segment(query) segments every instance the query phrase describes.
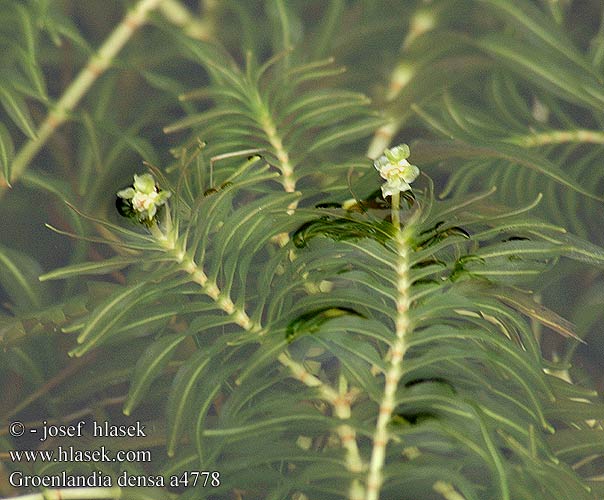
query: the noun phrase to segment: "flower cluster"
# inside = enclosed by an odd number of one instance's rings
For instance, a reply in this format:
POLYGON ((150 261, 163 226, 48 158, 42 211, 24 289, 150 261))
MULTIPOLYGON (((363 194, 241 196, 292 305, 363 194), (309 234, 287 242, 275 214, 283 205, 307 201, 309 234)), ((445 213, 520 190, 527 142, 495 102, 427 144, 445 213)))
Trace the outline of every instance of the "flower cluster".
POLYGON ((406 144, 402 144, 391 149, 387 149, 384 154, 374 161, 374 165, 380 174, 386 181, 381 188, 384 197, 397 193, 403 192, 411 189, 410 185, 418 176, 420 172, 418 167, 410 164, 407 159, 410 154, 409 148, 406 144))
POLYGON ((148 224, 152 223, 159 207, 165 204, 167 200, 171 195, 171 191, 160 191, 156 185, 155 179, 149 174, 138 175, 134 174, 134 182, 132 186, 117 192, 118 199, 121 199, 122 204, 126 204, 128 208, 127 213, 120 212, 124 215, 135 217, 140 222, 148 224))

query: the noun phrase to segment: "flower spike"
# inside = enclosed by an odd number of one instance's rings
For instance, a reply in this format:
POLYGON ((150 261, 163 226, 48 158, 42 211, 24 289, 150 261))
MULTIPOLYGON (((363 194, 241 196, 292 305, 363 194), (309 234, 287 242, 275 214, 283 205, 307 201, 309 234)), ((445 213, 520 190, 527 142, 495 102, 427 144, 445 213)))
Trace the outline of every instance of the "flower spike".
POLYGON ((139 222, 149 226, 155 223, 155 220, 158 209, 165 204, 167 200, 171 195, 171 191, 163 191, 159 189, 152 175, 148 174, 136 175, 135 173, 133 185, 117 192, 116 206, 121 215, 134 219, 139 222))
POLYGON ((385 150, 384 154, 374 161, 374 165, 380 174, 386 181, 381 187, 382 191, 383 197, 410 190, 411 188, 410 184, 417 178, 420 172, 418 167, 409 163, 407 159, 410 154, 409 148, 406 144, 402 144, 393 148, 385 150))

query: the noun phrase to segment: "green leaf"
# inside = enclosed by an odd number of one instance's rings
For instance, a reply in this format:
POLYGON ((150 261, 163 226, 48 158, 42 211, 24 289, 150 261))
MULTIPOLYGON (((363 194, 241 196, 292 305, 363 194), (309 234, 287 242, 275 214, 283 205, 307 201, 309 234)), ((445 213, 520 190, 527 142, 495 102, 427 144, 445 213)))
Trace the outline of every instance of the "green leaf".
POLYGON ((15 91, 8 87, 0 84, 0 102, 8 114, 17 126, 31 139, 36 139, 36 134, 35 127, 27 106, 25 102, 15 91))
POLYGON ((23 37, 23 41, 28 53, 33 54, 35 53, 36 39, 35 31, 32 15, 23 4, 16 4, 14 7, 14 11, 18 17, 21 30, 19 31, 23 37))
POLYGON ((116 257, 109 259, 97 261, 80 263, 56 269, 48 273, 43 274, 38 278, 41 281, 64 279, 76 276, 97 275, 107 274, 114 271, 119 270, 135 262, 141 261, 139 256, 133 256, 131 257, 116 257))
POLYGON ((330 418, 317 414, 305 414, 299 413, 297 414, 268 418, 261 421, 248 424, 232 426, 219 429, 208 429, 203 432, 204 436, 226 438, 233 436, 246 435, 249 437, 259 436, 277 431, 281 431, 290 427, 292 423, 301 422, 308 422, 314 425, 323 423, 327 425, 330 423, 330 418))
POLYGON ((0 284, 13 302, 18 308, 26 310, 34 307, 39 308, 47 299, 44 293, 44 289, 38 281, 38 277, 41 272, 41 267, 38 262, 31 257, 22 253, 4 246, 0 244, 0 284))
POLYGON ((12 139, 8 130, 3 123, 0 123, 0 168, 2 168, 2 172, 5 180, 10 187, 11 170, 11 166, 14 155, 14 145, 12 139))
POLYGON ((580 342, 584 342, 574 331, 574 325, 546 307, 536 302, 530 294, 512 288, 504 287, 489 287, 488 291, 503 302, 513 307, 519 311, 546 326, 559 333, 565 337, 569 337, 580 342))
MULTIPOLYGON (((130 312, 136 307, 142 307, 145 302, 165 294, 166 289, 174 285, 168 281, 160 286, 152 286, 150 281, 145 280, 122 289, 119 293, 111 295, 94 309, 84 328, 77 338, 79 346, 70 351, 70 355, 80 357, 107 338, 115 333, 115 329, 124 316, 130 312)), ((153 279, 160 279, 157 275, 153 279)))
MULTIPOLYGON (((467 159, 482 158, 489 159, 493 158, 504 159, 514 164, 534 170, 552 179, 561 185, 595 200, 604 201, 603 197, 595 194, 577 184, 577 182, 553 163, 548 160, 530 152, 520 150, 516 147, 500 143, 488 142, 481 145, 466 144, 454 141, 442 141, 431 143, 419 141, 412 145, 414 154, 413 158, 418 164, 422 162, 433 162, 439 160, 447 160, 453 158, 460 158, 467 159)), ((437 121, 433 121, 434 117, 422 111, 418 108, 415 108, 420 116, 434 126, 438 126, 437 121)))
POLYGON ((43 72, 33 55, 24 53, 20 60, 21 65, 29 77, 30 81, 33 85, 32 89, 34 96, 44 101, 48 100, 46 85, 43 72))
POLYGON ((278 53, 278 52, 291 50, 294 45, 297 38, 296 31, 300 31, 300 27, 295 25, 299 22, 291 8, 282 0, 272 0, 268 4, 271 14, 278 19, 278 23, 276 23, 281 32, 281 40, 277 40, 274 36, 274 51, 278 53))
POLYGON ((46 25, 53 39, 54 43, 58 46, 62 45, 61 35, 70 41, 73 42, 74 46, 85 51, 86 53, 91 55, 94 51, 90 44, 82 35, 74 21, 61 13, 59 9, 51 8, 48 12, 48 17, 46 25))
POLYGON ((557 95, 577 104, 596 108, 604 103, 604 95, 598 87, 597 83, 583 73, 572 71, 568 66, 552 56, 548 50, 543 49, 523 43, 508 36, 497 34, 491 34, 479 41, 478 45, 505 63, 511 70, 525 78, 530 79, 534 84, 552 91, 557 95))
POLYGON ((594 403, 587 401, 558 400, 556 404, 551 407, 546 409, 546 417, 553 420, 560 420, 569 423, 574 423, 578 424, 590 419, 600 419, 604 413, 604 404, 600 403, 594 403))
POLYGON ((509 19, 514 23, 523 27, 529 32, 536 36, 548 45, 550 49, 558 52, 565 56, 568 65, 578 65, 583 71, 586 71, 598 78, 600 78, 596 71, 585 59, 562 30, 543 15, 532 3, 515 0, 480 0, 481 2, 490 4, 494 6, 509 19))
POLYGON ((41 368, 32 356, 19 347, 12 347, 9 351, 5 352, 0 355, 0 359, 4 365, 29 383, 35 386, 41 386, 44 382, 44 375, 41 368))
POLYGON ((124 404, 123 411, 124 415, 131 415, 132 411, 138 406, 144 397, 152 383, 171 359, 177 348, 184 339, 188 337, 188 333, 183 335, 168 335, 152 343, 139 358, 134 369, 133 379, 130 386, 127 398, 124 404))
POLYGON ((357 121, 351 124, 341 124, 335 131, 330 129, 317 136, 308 146, 308 152, 315 152, 333 148, 338 145, 350 143, 374 132, 379 126, 384 124, 384 119, 377 116, 357 121))
POLYGON ((204 350, 197 352, 187 360, 179 370, 173 382, 170 393, 167 405, 168 425, 168 433, 166 446, 168 455, 173 457, 178 446, 183 431, 193 413, 192 403, 195 398, 197 385, 202 382, 205 370, 212 358, 211 353, 206 348, 204 350))
POLYGON ((22 321, 17 320, 13 317, 11 317, 0 314, 0 347, 5 351, 26 337, 27 333, 23 324, 22 321))
POLYGON ((562 429, 547 438, 548 442, 553 449, 555 454, 562 459, 572 461, 580 459, 582 457, 594 455, 604 456, 604 433, 599 429, 562 429))
POLYGON ((332 0, 324 5, 324 11, 318 23, 318 32, 313 38, 312 60, 316 60, 326 56, 330 53, 334 38, 334 35, 340 32, 342 15, 344 15, 346 5, 344 0, 332 0))

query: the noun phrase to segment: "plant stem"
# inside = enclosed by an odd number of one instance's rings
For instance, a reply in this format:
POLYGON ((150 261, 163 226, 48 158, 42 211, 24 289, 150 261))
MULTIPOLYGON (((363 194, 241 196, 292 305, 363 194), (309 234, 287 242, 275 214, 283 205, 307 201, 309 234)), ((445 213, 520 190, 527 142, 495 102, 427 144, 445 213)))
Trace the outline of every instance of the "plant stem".
MULTIPOLYGON (((296 184, 296 180, 294 176, 294 170, 290 160, 289 155, 283 145, 282 139, 277 132, 276 127, 271 117, 270 111, 265 107, 262 113, 262 117, 260 120, 260 124, 271 145, 275 150, 276 155, 279 161, 279 168, 283 176, 282 183, 284 190, 291 193, 295 192, 296 184)), ((297 206, 297 202, 293 202, 290 206, 291 210, 297 206)))
MULTIPOLYGON (((103 44, 96 54, 92 55, 84 68, 66 90, 55 106, 49 113, 36 132, 36 137, 26 142, 14 159, 12 166, 11 183, 19 179, 33 159, 60 125, 68 119, 70 113, 77 105, 94 83, 107 69, 120 51, 133 35, 146 21, 149 13, 160 6, 163 2, 167 2, 163 9, 165 14, 171 13, 175 15, 180 12, 182 21, 182 11, 177 11, 180 6, 176 0, 140 0, 128 13, 103 44)), ((8 186, 5 179, 0 179, 0 198, 8 186)), ((191 24, 182 24, 185 31, 193 29, 191 24)), ((195 33, 199 38, 199 26, 195 25, 195 33)))
POLYGON ((307 371, 303 366, 303 365, 293 360, 286 352, 282 352, 277 359, 282 365, 290 369, 290 371, 295 378, 304 384, 309 387, 316 387, 319 391, 321 398, 334 405, 335 405, 339 397, 338 393, 331 387, 325 384, 319 379, 307 371))
MULTIPOLYGON (((309 387, 318 387, 322 397, 333 406, 335 415, 342 420, 350 419, 351 413, 350 403, 345 397, 341 396, 329 386, 311 374, 300 364, 293 361, 285 351, 278 358, 279 362, 285 366, 289 367, 294 377, 309 387)), ((280 163, 280 169, 283 177, 282 184, 285 192, 294 192, 296 188, 296 181, 292 164, 288 153, 283 145, 282 138, 278 135, 276 127, 268 110, 266 110, 260 124, 268 138, 271 145, 275 150, 280 163)), ((343 424, 337 427, 337 433, 346 452, 346 461, 348 470, 352 472, 360 472, 364 466, 357 445, 355 429, 347 424, 343 424)), ((364 490, 358 480, 353 480, 349 489, 349 500, 361 500, 364 490)), ((275 238, 281 247, 285 246, 289 240, 288 233, 281 233, 275 238)), ((292 214, 299 202, 295 201, 288 205, 288 213, 292 214)))
MULTIPOLYGON (((176 259, 182 270, 191 276, 191 280, 199 285, 205 294, 211 298, 223 311, 232 317, 234 322, 246 331, 262 335, 263 329, 261 324, 252 320, 243 308, 237 307, 229 296, 224 295, 216 284, 211 282, 203 269, 192 258, 187 256, 184 250, 177 250, 176 237, 171 231, 167 231, 170 236, 166 236, 157 225, 153 224, 150 228, 151 233, 159 244, 167 251, 173 252, 177 251, 176 259)), ((284 366, 290 369, 292 376, 309 387, 317 387, 323 399, 335 406, 340 397, 335 390, 307 371, 303 365, 293 360, 284 352, 277 359, 284 366)))
MULTIPOLYGON (((337 427, 337 433, 342 446, 346 453, 346 466, 349 471, 357 474, 363 471, 365 465, 360 454, 358 447, 356 431, 354 427, 347 424, 342 424, 337 427)), ((348 382, 341 373, 339 390, 340 396, 334 405, 334 413, 337 418, 341 420, 348 420, 351 416, 351 401, 357 395, 352 391, 348 391, 348 382)), ((353 479, 348 490, 348 496, 349 500, 363 500, 365 494, 365 490, 362 482, 358 479, 353 479)))
MULTIPOLYGON (((191 258, 182 262, 182 269, 186 272, 191 275, 193 281, 199 284, 202 288, 205 294, 212 298, 223 311, 232 316, 235 323, 245 330, 261 335, 263 328, 261 324, 253 321, 243 309, 235 306, 230 297, 221 295, 221 291, 215 283, 210 283, 206 274, 191 258)), ((289 369, 293 377, 309 387, 316 387, 319 391, 321 398, 335 406, 340 398, 338 394, 335 390, 307 371, 302 364, 295 361, 284 351, 277 358, 282 365, 289 369)))
MULTIPOLYGON (((414 41, 423 34, 434 29, 437 22, 437 18, 429 7, 419 7, 410 18, 410 22, 409 29, 401 47, 402 51, 401 62, 395 67, 391 73, 387 91, 385 97, 385 101, 389 103, 395 100, 407 85, 415 76, 417 69, 417 65, 412 62, 408 62, 409 57, 405 55, 414 41)), ((382 153, 391 143, 394 137, 401 127, 402 121, 393 116, 388 123, 378 128, 368 149, 367 156, 372 159, 379 157, 382 153)))
POLYGON ((196 18, 186 7, 176 0, 163 0, 159 7, 161 12, 168 21, 181 28, 186 35, 194 39, 203 40, 208 40, 212 38, 213 32, 213 26, 209 23, 196 18))
POLYGON ((398 255, 397 270, 397 289, 395 329, 396 336, 389 352, 390 365, 385 374, 384 394, 380 405, 378 418, 373 437, 373 445, 367 482, 366 500, 378 500, 383 482, 383 469, 385 461, 387 444, 390 438, 388 430, 395 404, 395 396, 402 373, 402 361, 407 349, 407 338, 411 327, 409 315, 411 282, 409 277, 410 271, 409 249, 412 231, 410 223, 401 229, 399 214, 399 194, 392 196, 392 217, 396 230, 395 241, 398 255))
POLYGON ((394 192, 391 197, 391 211, 392 225, 396 228, 397 232, 400 232, 400 192, 394 192))
POLYGON ((524 147, 532 147, 552 144, 571 143, 583 143, 604 144, 604 132, 595 130, 577 129, 579 130, 558 130, 523 136, 513 136, 506 141, 524 147))
MULTIPOLYGON (((279 135, 275 124, 272 119, 269 109, 263 102, 261 97, 257 94, 256 98, 262 111, 259 120, 259 124, 266 135, 270 144, 274 149, 279 162, 278 168, 281 172, 282 178, 281 183, 285 191, 291 193, 295 192, 296 184, 293 167, 287 150, 284 148, 282 139, 279 135)), ((283 247, 289 242, 289 236, 287 233, 280 233, 274 237, 274 241, 283 247)), ((298 200, 288 204, 288 214, 293 214, 298 204, 298 200)))
MULTIPOLYGON (((140 26, 144 23, 149 12, 158 7, 162 0, 140 0, 138 4, 129 12, 101 47, 95 55, 91 56, 86 66, 67 89, 54 108, 48 115, 38 130, 35 138, 28 141, 19 152, 15 158, 12 167, 12 181, 16 181, 56 129, 67 120, 69 112, 73 110, 92 85, 107 69, 117 54, 140 26)), ((6 186, 0 185, 0 196, 4 190, 6 186)))
POLYGON ((400 123, 396 120, 392 119, 387 123, 379 127, 375 133, 367 151, 367 156, 372 159, 378 158, 391 143, 394 136, 400 128, 400 123))
POLYGON ((44 492, 12 497, 12 500, 75 500, 80 499, 85 500, 108 499, 113 499, 117 500, 121 497, 122 491, 120 487, 104 488, 75 488, 53 489, 44 490, 44 492))
MULTIPOLYGON (((288 366, 296 378, 309 386, 315 386, 319 388, 322 397, 333 406, 336 417, 342 420, 350 419, 351 413, 350 402, 344 397, 337 394, 331 387, 309 373, 299 364, 294 365, 290 357, 284 352, 277 358, 284 366, 288 366)), ((262 124, 271 144, 275 149, 281 165, 281 172, 283 176, 282 184, 286 192, 294 192, 296 187, 296 181, 288 153, 283 146, 282 139, 278 136, 275 125, 270 118, 268 111, 262 124)), ((347 424, 342 424, 336 429, 341 443, 346 452, 346 462, 348 470, 352 472, 361 472, 363 464, 358 448, 355 429, 347 424)), ((349 500, 362 500, 364 489, 358 480, 353 480, 349 489, 349 500)), ((289 240, 288 233, 280 233, 277 238, 277 242, 283 247, 289 240)), ((288 206, 288 213, 292 214, 299 202, 295 201, 288 206)))
MULTIPOLYGON (((199 284, 205 294, 214 300, 223 311, 232 317, 234 322, 245 330, 261 336, 264 332, 261 324, 252 320, 243 308, 237 307, 228 296, 223 295, 217 285, 211 282, 203 269, 183 250, 178 250, 177 235, 172 233, 170 224, 165 235, 157 224, 153 224, 148 228, 156 241, 168 252, 176 252, 176 260, 183 271, 190 275, 193 282, 199 284)), ((313 387, 317 389, 321 398, 333 407, 335 415, 342 420, 349 419, 351 415, 351 404, 347 394, 340 394, 331 387, 312 374, 300 363, 293 360, 285 350, 277 358, 280 364, 288 369, 293 377, 308 387, 313 387)), ((363 466, 356 440, 356 430, 345 423, 337 427, 337 432, 343 447, 346 451, 346 461, 348 469, 353 472, 360 472, 363 466)), ((349 490, 351 500, 361 500, 364 490, 358 480, 354 480, 349 490)))

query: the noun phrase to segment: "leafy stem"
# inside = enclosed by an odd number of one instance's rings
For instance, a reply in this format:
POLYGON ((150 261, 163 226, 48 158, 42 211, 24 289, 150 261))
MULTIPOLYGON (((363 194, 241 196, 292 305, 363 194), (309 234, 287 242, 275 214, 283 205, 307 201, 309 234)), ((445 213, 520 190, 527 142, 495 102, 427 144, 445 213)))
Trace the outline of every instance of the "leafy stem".
MULTIPOLYGON (((223 295, 216 283, 210 281, 203 268, 190 257, 184 249, 179 249, 175 236, 171 231, 171 223, 165 232, 160 229, 156 222, 148 227, 152 235, 155 239, 166 251, 175 252, 175 259, 182 270, 191 276, 191 280, 199 285, 207 296, 214 300, 219 307, 232 318, 235 323, 245 330, 263 336, 264 328, 260 323, 253 321, 244 309, 235 305, 229 296, 223 295)), ((317 387, 322 398, 332 404, 336 409, 343 404, 340 397, 336 391, 311 374, 299 363, 293 360, 289 355, 284 352, 278 357, 279 363, 288 368, 294 377, 309 387, 317 387)))
MULTIPOLYGON (((253 321, 244 309, 236 306, 228 295, 223 295, 219 287, 211 281, 201 266, 191 257, 187 253, 186 249, 181 248, 177 240, 177 235, 173 230, 168 210, 166 217, 166 228, 163 232, 155 220, 148 227, 150 233, 165 251, 173 253, 180 268, 190 276, 192 281, 200 285, 204 293, 209 297, 244 330, 256 334, 260 337, 266 333, 264 328, 259 322, 253 321)), ((351 404, 353 397, 353 391, 347 391, 347 382, 343 379, 339 393, 329 385, 310 373, 301 363, 294 360, 285 350, 277 358, 280 364, 289 370, 292 377, 308 387, 316 388, 321 399, 327 402, 332 406, 335 416, 341 420, 348 420, 351 415, 351 404)), ((337 426, 336 431, 346 454, 346 461, 348 469, 352 472, 361 472, 364 466, 357 445, 355 428, 347 424, 337 426)), ((358 480, 354 480, 349 490, 351 499, 362 498, 363 489, 358 480)))
POLYGON ((386 447, 390 438, 388 427, 390 423, 396 402, 395 397, 402 374, 402 362, 408 346, 407 339, 411 329, 409 314, 411 300, 410 295, 411 282, 410 277, 410 252, 413 229, 411 222, 401 229, 398 213, 398 192, 392 195, 392 213, 396 231, 395 240, 397 254, 396 281, 397 292, 396 301, 395 338, 390 348, 388 355, 390 362, 385 375, 384 393, 381 401, 375 430, 373 436, 373 444, 367 480, 367 489, 366 500, 378 500, 383 482, 383 468, 385 463, 386 447))
POLYGON ((180 249, 177 241, 177 235, 172 230, 170 219, 168 216, 167 230, 163 232, 155 221, 149 225, 149 231, 154 238, 166 251, 175 252, 175 258, 181 270, 185 272, 191 276, 191 280, 199 285, 207 296, 214 300, 219 307, 232 318, 234 322, 246 331, 257 332, 262 332, 262 326, 258 323, 253 321, 243 309, 236 306, 230 297, 222 294, 221 291, 215 283, 211 282, 204 270, 190 257, 184 249, 180 249))
POLYGON ((506 141, 524 147, 535 147, 553 144, 572 143, 581 143, 604 144, 604 132, 594 130, 578 129, 576 130, 556 130, 540 133, 511 137, 506 141))
POLYGON ((296 182, 294 176, 293 167, 290 160, 289 155, 283 144, 282 139, 277 132, 275 125, 268 110, 264 110, 263 116, 260 122, 263 129, 271 145, 274 149, 280 164, 280 169, 283 176, 282 183, 286 192, 294 192, 295 190, 296 182))
MULTIPOLYGON (((252 320, 245 310, 234 305, 230 297, 222 295, 220 290, 215 283, 210 283, 206 274, 190 257, 181 263, 183 270, 190 274, 193 281, 199 284, 207 295, 214 300, 221 309, 232 317, 235 323, 245 330, 262 336, 263 332, 262 325, 252 320)), ((289 369, 292 376, 306 386, 316 388, 321 398, 331 404, 337 417, 342 420, 349 419, 351 413, 350 402, 346 396, 338 394, 332 387, 313 375, 300 363, 293 360, 285 350, 277 358, 280 364, 289 369)), ((355 429, 345 423, 337 427, 337 433, 346 452, 347 467, 353 472, 360 472, 363 466, 357 446, 355 429)), ((358 492, 360 487, 357 481, 354 481, 350 489, 351 493, 358 492)), ((351 496, 353 500, 357 496, 351 496)))

